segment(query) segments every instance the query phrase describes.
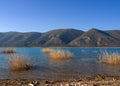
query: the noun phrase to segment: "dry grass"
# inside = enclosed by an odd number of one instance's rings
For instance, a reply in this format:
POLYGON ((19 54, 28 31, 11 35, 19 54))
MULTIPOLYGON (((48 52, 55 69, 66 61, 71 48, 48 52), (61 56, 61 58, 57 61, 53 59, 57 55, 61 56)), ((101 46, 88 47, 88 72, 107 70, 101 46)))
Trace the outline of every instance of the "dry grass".
POLYGON ((54 52, 54 50, 49 48, 45 48, 41 51, 45 54, 49 54, 53 52, 54 52))
POLYGON ((49 48, 45 48, 41 51, 44 52, 42 53, 49 54, 49 56, 53 59, 70 59, 74 56, 71 52, 67 51, 59 50, 54 50, 49 48))
POLYGON ((106 52, 104 52, 100 55, 99 56, 99 61, 102 62, 109 64, 120 64, 120 54, 118 52, 110 53, 109 53, 105 51, 106 52))
POLYGON ((25 56, 13 55, 13 57, 10 57, 8 60, 10 70, 15 71, 28 70, 33 67, 33 63, 30 61, 31 60, 26 57, 25 56))
POLYGON ((12 53, 16 53, 16 50, 14 49, 8 48, 6 49, 1 51, 1 53, 9 54, 12 53))
POLYGON ((70 59, 74 56, 71 52, 67 51, 59 50, 57 50, 49 54, 52 59, 70 59))

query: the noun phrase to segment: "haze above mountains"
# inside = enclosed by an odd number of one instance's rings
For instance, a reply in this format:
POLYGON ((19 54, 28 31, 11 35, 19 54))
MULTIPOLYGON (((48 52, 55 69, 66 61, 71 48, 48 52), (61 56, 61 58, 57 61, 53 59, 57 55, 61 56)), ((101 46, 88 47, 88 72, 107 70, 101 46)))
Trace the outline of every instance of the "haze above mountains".
POLYGON ((3 47, 120 47, 120 30, 110 30, 104 31, 93 28, 85 32, 84 31, 73 29, 69 29, 69 28, 67 29, 58 29, 49 31, 44 33, 36 32, 28 32, 24 33, 18 32, 1 32, 0 35, 0 46, 3 47))

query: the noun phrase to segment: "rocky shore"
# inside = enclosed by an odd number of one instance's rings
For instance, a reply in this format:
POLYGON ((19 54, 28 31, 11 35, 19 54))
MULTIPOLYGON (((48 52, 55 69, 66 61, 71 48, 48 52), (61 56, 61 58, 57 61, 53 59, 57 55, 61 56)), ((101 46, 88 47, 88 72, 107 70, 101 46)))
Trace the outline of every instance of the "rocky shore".
POLYGON ((50 80, 34 79, 0 79, 0 86, 120 86, 120 77, 118 76, 105 76, 97 75, 93 77, 82 78, 78 79, 66 80, 50 80))

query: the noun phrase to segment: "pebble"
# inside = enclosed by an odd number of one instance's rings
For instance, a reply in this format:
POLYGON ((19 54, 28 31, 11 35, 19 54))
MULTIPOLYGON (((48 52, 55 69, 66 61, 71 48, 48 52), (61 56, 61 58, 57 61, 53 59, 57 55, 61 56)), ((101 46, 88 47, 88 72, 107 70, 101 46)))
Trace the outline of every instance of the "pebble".
POLYGON ((34 84, 30 83, 29 82, 28 86, 34 86, 34 84))
POLYGON ((106 77, 105 79, 101 79, 101 76, 100 79, 97 79, 97 82, 94 78, 90 79, 91 78, 79 80, 75 81, 76 80, 71 81, 73 80, 69 81, 70 80, 66 81, 68 80, 64 81, 66 80, 61 81, 63 80, 59 81, 56 81, 52 80, 54 81, 47 80, 43 80, 35 79, 31 80, 27 79, 13 79, 15 80, 7 79, 3 80, 5 79, 2 80, 1 78, 0 82, 0 86, 102 86, 100 85, 105 86, 120 86, 120 77, 116 78, 112 77, 106 77))

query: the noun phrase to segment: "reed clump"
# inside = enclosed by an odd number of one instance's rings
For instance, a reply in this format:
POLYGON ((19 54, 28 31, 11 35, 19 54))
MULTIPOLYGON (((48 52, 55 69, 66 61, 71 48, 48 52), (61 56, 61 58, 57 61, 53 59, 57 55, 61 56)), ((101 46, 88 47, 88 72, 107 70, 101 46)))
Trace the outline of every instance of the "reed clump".
POLYGON ((55 51, 49 54, 52 59, 69 59, 73 58, 74 55, 70 52, 69 51, 57 50, 53 50, 55 51))
POLYGON ((99 56, 99 61, 102 62, 109 64, 120 64, 120 54, 117 52, 115 52, 109 53, 105 51, 106 52, 104 52, 100 55, 99 56))
POLYGON ((50 54, 50 53, 54 52, 54 50, 49 48, 45 48, 41 50, 43 51, 42 52, 45 54, 50 54))
POLYGON ((16 53, 16 50, 14 49, 8 48, 6 49, 1 51, 1 53, 9 54, 12 53, 16 53))
POLYGON ((69 59, 73 58, 74 55, 70 52, 69 51, 59 50, 55 50, 48 48, 46 48, 41 51, 45 54, 47 54, 51 57, 49 58, 56 59, 69 59))
POLYGON ((17 71, 28 70, 34 66, 32 62, 31 63, 30 59, 26 58, 28 57, 17 55, 13 55, 13 57, 10 57, 8 60, 10 70, 15 71, 17 71))

